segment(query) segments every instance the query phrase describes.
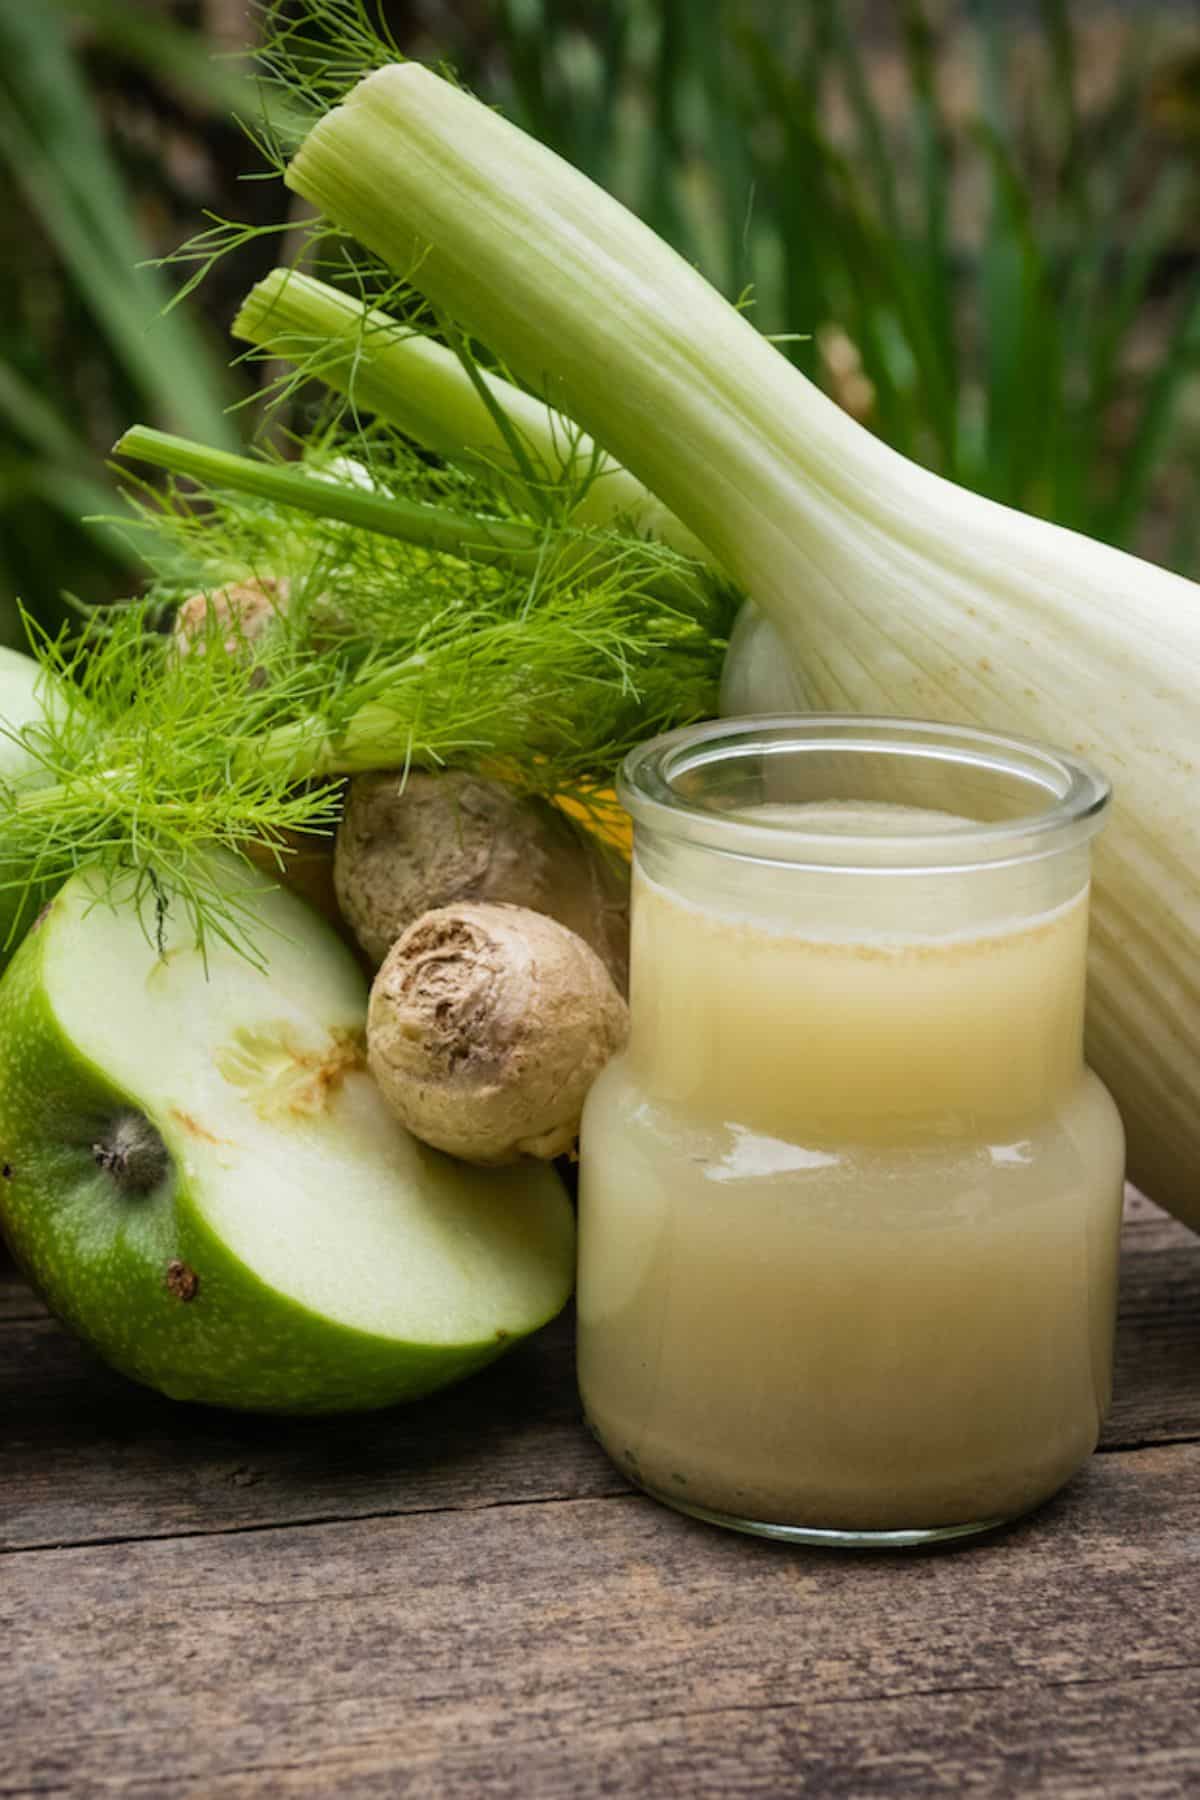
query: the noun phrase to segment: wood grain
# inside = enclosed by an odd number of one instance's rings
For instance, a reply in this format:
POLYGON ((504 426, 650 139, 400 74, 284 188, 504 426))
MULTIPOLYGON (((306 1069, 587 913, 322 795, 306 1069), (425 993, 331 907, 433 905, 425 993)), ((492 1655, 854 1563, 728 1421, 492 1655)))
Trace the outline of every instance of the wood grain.
POLYGON ((966 1552, 901 1559, 791 1553, 696 1526, 636 1497, 531 1505, 107 1547, 20 1553, 4 1559, 0 1619, 9 1667, 23 1672, 23 1716, 8 1742, 0 1793, 428 1794, 926 1794, 1183 1795, 1200 1782, 1199 1445, 1096 1457, 1063 1497, 1021 1528, 966 1552))
MULTIPOLYGON (((0 1462, 5 1470, 0 1512, 0 1549, 237 1529, 248 1526, 619 1493, 626 1486, 582 1429, 574 1383, 569 1316, 477 1379, 417 1406, 320 1423, 263 1419, 176 1405, 110 1374, 42 1313, 33 1297, 12 1286, 9 1317, 0 1308, 0 1462)), ((1115 1401, 1103 1441, 1112 1447, 1200 1438, 1200 1239, 1140 1199, 1133 1204, 1126 1231, 1115 1401)))
POLYGON ((623 1493, 628 1487, 584 1431, 574 1384, 570 1317, 565 1318, 471 1382, 416 1405, 329 1420, 272 1419, 176 1404, 109 1373, 48 1319, 0 1328, 0 1549, 233 1530, 260 1525, 623 1493))
POLYGON ((1105 1448, 1184 1439, 1200 1439, 1200 1237, 1137 1194, 1128 1198, 1122 1245, 1120 1302, 1113 1403, 1102 1439, 1105 1448))
POLYGON ((210 1795, 237 1800, 290 1796, 656 1796, 1052 1796, 1060 1800, 1178 1800, 1200 1791, 1200 1241, 1135 1196, 1125 1226, 1117 1394, 1102 1453, 1051 1506, 1002 1536, 954 1552, 894 1558, 797 1553, 707 1530, 633 1495, 584 1433, 574 1392, 569 1317, 473 1381, 415 1407, 332 1422, 271 1421, 175 1405, 112 1376, 61 1331, 14 1278, 0 1290, 0 1797, 210 1795))
POLYGON ((0 1264, 0 1328, 12 1321, 22 1321, 47 1317, 47 1310, 38 1297, 28 1288, 12 1266, 0 1264))

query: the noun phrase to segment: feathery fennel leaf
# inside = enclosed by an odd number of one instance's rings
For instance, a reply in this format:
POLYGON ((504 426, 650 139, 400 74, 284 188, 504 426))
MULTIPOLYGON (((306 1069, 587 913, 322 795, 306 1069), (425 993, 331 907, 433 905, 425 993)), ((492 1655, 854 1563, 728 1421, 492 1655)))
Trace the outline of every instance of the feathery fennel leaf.
MULTIPOLYGON (((248 935, 254 873, 248 868, 246 905, 205 872, 204 851, 217 846, 286 863, 295 832, 329 835, 340 810, 340 777, 364 769, 450 766, 502 774, 524 790, 595 805, 625 752, 656 731, 712 713, 735 596, 671 549, 614 532, 574 532, 516 513, 463 473, 433 468, 397 435, 384 433, 367 446, 371 467, 344 457, 344 442, 363 450, 362 435, 317 430, 300 465, 285 472, 328 495, 332 505, 366 486, 377 499, 404 497, 411 513, 453 499, 468 527, 458 555, 220 486, 134 490, 135 537, 154 574, 146 597, 96 617, 83 639, 34 642, 66 699, 23 738, 40 770, 36 788, 0 794, 0 886, 53 885, 85 863, 98 864, 113 884, 134 868, 148 931, 165 904, 181 904, 201 945, 211 934, 260 956, 248 935), (265 632, 253 635, 220 609, 224 591, 246 585, 277 600, 265 632), (472 509, 493 526, 526 533, 518 554, 497 559, 472 555, 472 509), (211 596, 202 636, 183 655, 168 627, 182 601, 195 593, 211 596)), ((232 465, 215 457, 217 480, 232 465)))

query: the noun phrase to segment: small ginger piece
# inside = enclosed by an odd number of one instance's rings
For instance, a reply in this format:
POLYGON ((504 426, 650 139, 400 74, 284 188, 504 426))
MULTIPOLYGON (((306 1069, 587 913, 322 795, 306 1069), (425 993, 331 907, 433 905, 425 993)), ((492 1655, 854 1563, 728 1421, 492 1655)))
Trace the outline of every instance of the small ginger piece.
POLYGON ((504 783, 460 772, 441 774, 393 771, 358 775, 350 783, 335 852, 334 877, 340 906, 370 961, 380 964, 403 931, 426 911, 468 901, 507 903, 549 915, 583 938, 604 961, 622 992, 628 980, 628 870, 620 858, 545 800, 521 795, 504 783))
POLYGON ((243 651, 252 652, 287 607, 290 597, 289 582, 284 578, 261 577, 190 595, 179 606, 174 620, 173 639, 178 655, 203 654, 210 630, 223 635, 223 649, 231 657, 243 651))
POLYGON ((390 950, 377 975, 369 998, 368 1063, 384 1098, 401 1123, 422 1142, 481 1165, 505 1163, 526 1155, 548 1159, 572 1149, 584 1100, 594 1078, 628 1036, 628 1009, 603 962, 585 941, 556 920, 525 907, 491 903, 465 903, 429 911, 408 928, 390 950))

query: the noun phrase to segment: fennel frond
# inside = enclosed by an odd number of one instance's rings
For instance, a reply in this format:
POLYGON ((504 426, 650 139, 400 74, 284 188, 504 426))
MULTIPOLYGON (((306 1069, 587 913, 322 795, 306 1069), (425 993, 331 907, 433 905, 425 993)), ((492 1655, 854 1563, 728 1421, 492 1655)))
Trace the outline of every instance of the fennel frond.
POLYGON ((292 832, 328 834, 337 822, 341 776, 366 769, 453 766, 499 772, 525 790, 594 807, 626 750, 655 731, 712 713, 735 597, 672 550, 616 533, 561 531, 530 518, 437 507, 450 491, 464 510, 487 497, 461 473, 432 469, 394 434, 370 443, 371 470, 345 460, 337 431, 318 433, 300 469, 192 450, 186 466, 220 480, 247 467, 315 489, 322 511, 301 510, 269 494, 196 486, 135 493, 137 543, 155 574, 144 600, 108 610, 79 641, 35 644, 67 698, 23 738, 38 766, 36 787, 0 793, 0 887, 53 886, 85 863, 98 864, 111 886, 134 869, 148 920, 163 905, 182 905, 198 942, 212 935, 258 955, 228 885, 206 880, 203 851, 217 846, 286 862, 292 832), (180 655, 164 628, 185 596, 245 581, 274 584, 288 596, 263 639, 241 644, 211 618, 200 654, 180 655), (363 528, 355 504, 467 521, 453 555, 437 542, 363 528), (510 537, 506 554, 488 552, 487 530, 510 537))

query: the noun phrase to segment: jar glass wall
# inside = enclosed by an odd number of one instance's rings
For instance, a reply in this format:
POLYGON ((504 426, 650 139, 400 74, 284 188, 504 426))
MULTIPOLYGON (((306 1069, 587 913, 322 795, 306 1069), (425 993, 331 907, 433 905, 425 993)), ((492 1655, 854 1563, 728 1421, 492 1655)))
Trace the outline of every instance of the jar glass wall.
POLYGON ((589 1422, 616 1463, 659 1499, 722 1524, 802 1541, 860 1544, 920 1542, 982 1529, 1027 1510, 1059 1488, 1094 1448, 1110 1387, 1124 1142, 1114 1107, 1082 1056, 1090 840, 1108 802, 1104 779, 1074 758, 992 734, 919 723, 810 717, 716 722, 657 739, 626 761, 621 794, 635 821, 630 1043, 593 1086, 583 1118, 580 1173, 579 1380, 589 1422))

